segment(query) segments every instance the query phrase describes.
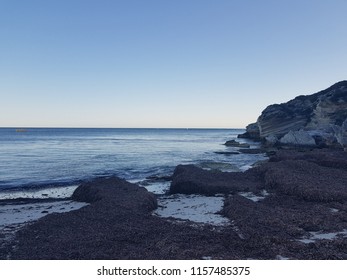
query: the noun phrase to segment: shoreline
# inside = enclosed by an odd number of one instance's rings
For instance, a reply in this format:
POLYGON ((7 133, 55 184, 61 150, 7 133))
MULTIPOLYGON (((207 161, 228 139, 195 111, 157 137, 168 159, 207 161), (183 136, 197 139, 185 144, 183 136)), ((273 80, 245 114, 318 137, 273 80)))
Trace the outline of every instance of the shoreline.
POLYGON ((158 197, 139 186, 114 177, 97 179, 91 182, 82 184, 74 193, 73 199, 91 204, 78 210, 59 214, 51 214, 19 230, 14 241, 15 249, 8 245, 5 250, 10 259, 202 259, 206 257, 216 259, 347 259, 347 187, 344 183, 347 179, 347 155, 341 151, 315 149, 311 151, 280 150, 270 160, 246 171, 229 173, 204 170, 196 167, 178 166, 174 172, 170 189, 170 193, 214 196, 223 192, 224 204, 220 213, 231 222, 223 227, 155 216, 152 211, 158 211, 158 197), (53 229, 60 229, 58 233, 53 229))
MULTIPOLYGON (((204 200, 205 196, 195 196, 195 200, 202 202, 188 202, 187 196, 179 198, 185 203, 186 210, 191 211, 190 214, 177 213, 180 211, 176 198, 169 194, 169 190, 172 177, 169 173, 165 174, 155 174, 134 180, 135 179, 128 180, 128 182, 137 184, 158 196, 158 200, 163 205, 161 209, 166 211, 158 211, 158 216, 162 215, 166 217, 171 217, 179 219, 180 217, 185 216, 183 219, 195 222, 208 223, 215 224, 219 220, 223 223, 225 223, 219 213, 222 209, 223 200, 216 202, 220 204, 219 208, 214 207, 213 202, 207 204, 204 200), (207 209, 213 209, 214 213, 207 209)), ((23 187, 19 187, 11 189, 5 189, 0 192, 0 214, 6 214, 1 208, 12 204, 14 208, 25 207, 20 205, 30 204, 34 204, 28 214, 28 218, 38 209, 44 208, 46 204, 58 201, 70 200, 74 191, 78 186, 74 181, 72 185, 62 186, 59 185, 55 187, 50 184, 46 187, 28 188, 23 187)), ((254 159, 248 159, 248 164, 239 167, 235 164, 210 160, 197 161, 195 165, 205 170, 219 170, 229 172, 235 172, 244 171, 252 167, 249 162, 253 162, 254 159)), ((237 155, 241 153, 233 151, 232 153, 228 147, 224 150, 215 151, 211 153, 219 153, 228 157, 230 154, 237 155)), ((113 176, 103 176, 94 178, 87 180, 79 180, 81 183, 100 178, 107 178, 113 176)), ((257 151, 258 143, 251 140, 250 144, 257 151)), ((16 228, 18 218, 13 215, 13 224, 16 228)), ((53 211, 44 211, 49 215, 53 211)), ((19 216, 23 215, 20 212, 19 216)))

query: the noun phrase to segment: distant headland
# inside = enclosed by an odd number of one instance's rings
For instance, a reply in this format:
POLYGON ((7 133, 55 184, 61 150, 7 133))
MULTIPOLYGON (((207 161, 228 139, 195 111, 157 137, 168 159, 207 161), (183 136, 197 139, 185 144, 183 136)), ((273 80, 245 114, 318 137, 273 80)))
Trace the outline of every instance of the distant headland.
POLYGON ((337 83, 326 89, 314 94, 305 96, 301 95, 286 103, 269 105, 261 114, 256 122, 248 125, 245 133, 238 137, 245 138, 255 139, 263 141, 265 145, 270 146, 282 145, 295 146, 328 147, 343 147, 346 151, 347 147, 347 80, 337 83))

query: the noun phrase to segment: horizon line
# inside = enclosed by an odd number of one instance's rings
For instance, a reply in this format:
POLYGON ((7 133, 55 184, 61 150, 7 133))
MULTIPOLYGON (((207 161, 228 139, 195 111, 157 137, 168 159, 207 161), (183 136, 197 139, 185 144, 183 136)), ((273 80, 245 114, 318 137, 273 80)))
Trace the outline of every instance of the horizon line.
POLYGON ((77 127, 71 126, 21 126, 0 126, 0 129, 5 129, 3 128, 10 129, 41 129, 39 128, 46 129, 180 129, 184 130, 195 129, 219 129, 223 130, 230 129, 244 129, 246 128, 234 127, 235 128, 227 127, 229 128, 223 127, 105 127, 99 127, 75 126, 77 127))

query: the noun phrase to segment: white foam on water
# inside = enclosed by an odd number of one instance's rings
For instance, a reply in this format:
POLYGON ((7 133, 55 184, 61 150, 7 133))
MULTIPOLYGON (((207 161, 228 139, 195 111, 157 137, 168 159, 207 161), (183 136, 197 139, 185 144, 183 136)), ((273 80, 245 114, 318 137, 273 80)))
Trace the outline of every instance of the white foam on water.
POLYGON ((240 170, 240 168, 235 164, 223 162, 207 161, 202 162, 198 163, 200 164, 196 164, 196 166, 205 170, 218 170, 224 172, 239 172, 240 170))
POLYGON ((148 191, 153 193, 156 194, 164 194, 169 190, 170 186, 171 183, 169 182, 154 182, 156 183, 152 183, 146 186, 144 186, 148 191))
POLYGON ((240 167, 240 170, 244 172, 245 171, 252 168, 252 165, 244 165, 240 167))

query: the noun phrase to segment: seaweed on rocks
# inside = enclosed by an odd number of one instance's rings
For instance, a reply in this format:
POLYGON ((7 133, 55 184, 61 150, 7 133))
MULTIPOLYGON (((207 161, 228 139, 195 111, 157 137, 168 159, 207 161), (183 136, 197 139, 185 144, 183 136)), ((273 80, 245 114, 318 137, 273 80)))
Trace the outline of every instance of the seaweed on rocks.
POLYGON ((91 204, 77 210, 65 213, 48 215, 18 231, 11 246, 6 246, 0 257, 8 256, 12 259, 201 259, 207 256, 213 259, 347 259, 347 152, 332 150, 307 150, 303 151, 289 150, 280 150, 270 160, 244 172, 222 172, 214 170, 205 170, 192 165, 178 165, 173 173, 170 193, 215 195, 223 193, 225 199, 222 214, 231 221, 228 225, 219 227, 180 221, 170 218, 161 218, 151 214, 157 206, 157 197, 144 188, 115 177, 98 179, 85 183, 78 187, 73 195, 73 199, 91 204), (253 199, 244 193, 262 196, 262 199, 253 199))
POLYGON ((243 173, 232 173, 214 172, 197 169, 191 166, 178 166, 175 171, 171 188, 171 192, 191 193, 201 193, 212 195, 219 193, 223 193, 227 195, 222 213, 232 221, 234 230, 246 241, 243 248, 247 251, 247 255, 257 258, 275 258, 276 254, 283 257, 295 259, 347 259, 346 249, 347 211, 347 171, 346 167, 347 154, 340 150, 307 150, 303 151, 289 150, 281 150, 269 160, 243 173), (241 193, 246 190, 251 193, 265 192, 268 194, 263 199, 253 200, 241 193), (318 233, 324 238, 318 239, 313 237, 318 233))
POLYGON ((173 223, 169 220, 157 217, 151 214, 153 209, 157 207, 156 197, 144 188, 115 177, 105 179, 98 179, 81 185, 74 194, 72 198, 82 201, 89 201, 91 204, 78 210, 60 214, 51 214, 46 216, 18 232, 14 243, 7 253, 11 259, 201 259, 205 256, 216 258, 237 259, 245 257, 239 244, 240 240, 235 232, 227 230, 216 231, 215 227, 206 225, 193 226, 189 223, 173 223), (231 240, 227 243, 230 248, 226 250, 224 240, 231 240))
POLYGON ((259 176, 251 170, 244 172, 223 172, 216 170, 204 170, 193 165, 178 165, 174 171, 173 178, 170 189, 170 193, 196 194, 213 195, 219 193, 229 193, 241 191, 255 191, 261 187, 261 184, 259 176))

